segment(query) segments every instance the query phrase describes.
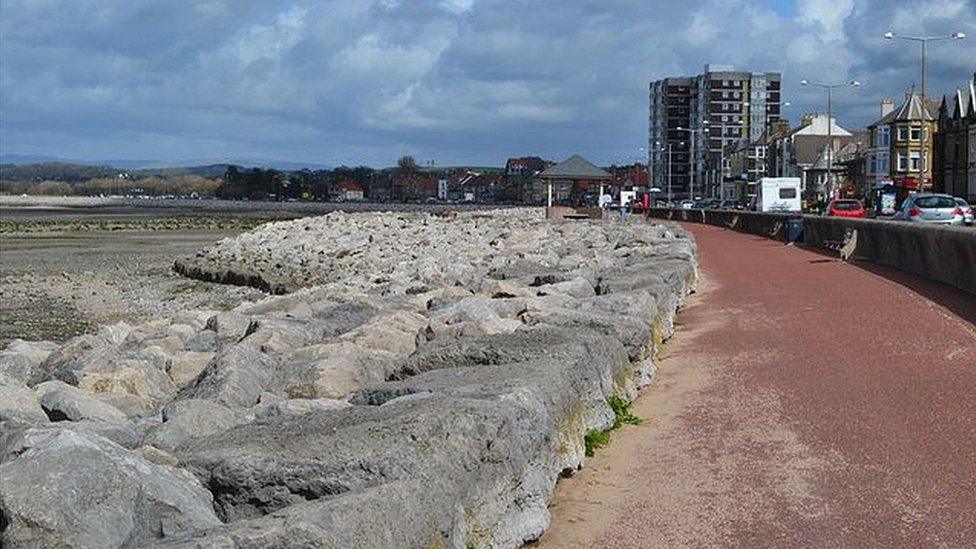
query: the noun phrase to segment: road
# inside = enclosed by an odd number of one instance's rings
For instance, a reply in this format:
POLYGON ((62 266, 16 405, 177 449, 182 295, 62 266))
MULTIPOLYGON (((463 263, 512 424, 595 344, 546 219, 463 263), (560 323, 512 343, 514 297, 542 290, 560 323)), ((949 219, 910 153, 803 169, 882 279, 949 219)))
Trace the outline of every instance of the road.
POLYGON ((679 317, 679 330, 663 352, 657 382, 643 391, 633 410, 647 421, 642 426, 627 426, 577 475, 560 483, 555 498, 551 529, 537 544, 548 547, 976 547, 976 297, 882 267, 843 263, 815 252, 716 227, 686 223, 698 241, 703 283, 679 317))

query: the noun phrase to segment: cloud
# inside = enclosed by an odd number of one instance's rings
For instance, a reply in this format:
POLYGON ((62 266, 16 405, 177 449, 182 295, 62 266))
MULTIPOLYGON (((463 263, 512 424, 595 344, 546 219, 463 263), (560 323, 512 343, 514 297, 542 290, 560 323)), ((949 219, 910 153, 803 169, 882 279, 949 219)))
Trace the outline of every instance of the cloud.
POLYGON ((71 2, 0 0, 0 151, 65 157, 162 159, 251 157, 389 165, 403 152, 447 163, 501 164, 510 154, 538 154, 558 158, 577 151, 599 162, 631 161, 647 138, 647 82, 664 76, 696 73, 707 62, 732 63, 745 70, 782 70, 789 117, 824 108, 821 91, 798 86, 799 79, 843 81, 857 76, 865 87, 838 95, 835 107, 842 124, 856 129, 874 118, 881 97, 898 97, 918 79, 918 51, 911 43, 883 41, 884 30, 934 33, 969 32, 971 40, 940 43, 930 49, 928 83, 930 96, 950 91, 967 80, 976 63, 976 5, 970 0, 693 0, 683 2, 623 0, 327 0, 203 0, 71 2))

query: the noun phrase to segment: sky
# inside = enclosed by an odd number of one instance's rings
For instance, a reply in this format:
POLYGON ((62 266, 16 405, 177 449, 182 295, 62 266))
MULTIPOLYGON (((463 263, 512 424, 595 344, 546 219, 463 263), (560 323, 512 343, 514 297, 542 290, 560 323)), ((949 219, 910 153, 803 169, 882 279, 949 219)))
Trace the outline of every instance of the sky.
POLYGON ((803 113, 826 110, 824 91, 798 85, 801 79, 840 83, 856 78, 864 86, 835 93, 837 121, 849 129, 861 128, 877 117, 882 97, 900 99, 919 79, 919 45, 882 39, 885 31, 929 36, 965 31, 970 37, 929 46, 927 93, 940 96, 966 84, 976 69, 976 0, 550 0, 289 0, 0 0, 0 154, 39 155, 83 160, 143 159, 174 163, 258 159, 341 165, 391 166, 402 154, 439 165, 503 165, 507 156, 538 155, 558 161, 576 152, 601 164, 635 161, 647 141, 648 82, 661 77, 696 74, 705 63, 733 64, 739 70, 782 71, 786 116, 795 122, 803 113))

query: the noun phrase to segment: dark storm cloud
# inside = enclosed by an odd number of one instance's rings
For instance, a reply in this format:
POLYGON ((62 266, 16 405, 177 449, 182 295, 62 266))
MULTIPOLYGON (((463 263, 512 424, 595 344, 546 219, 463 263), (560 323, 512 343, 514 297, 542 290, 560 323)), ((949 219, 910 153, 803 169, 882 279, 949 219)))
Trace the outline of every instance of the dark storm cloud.
POLYGON ((667 75, 695 73, 705 62, 732 63, 740 68, 783 71, 791 118, 823 107, 819 91, 797 86, 800 78, 841 81, 855 77, 865 82, 864 88, 837 97, 840 123, 855 128, 871 121, 883 96, 900 97, 917 78, 917 49, 906 43, 889 43, 880 38, 887 28, 920 33, 969 32, 970 40, 939 45, 931 50, 928 90, 934 96, 964 83, 976 64, 976 5, 968 0, 812 0, 752 2, 741 0, 691 0, 683 2, 613 0, 564 2, 481 0, 412 1, 408 0, 263 1, 1 1, 0 6, 0 145, 1 152, 83 158, 218 159, 248 157, 386 165, 403 152, 444 163, 464 162, 500 164, 508 154, 540 154, 558 158, 576 150, 602 162, 632 160, 646 139, 647 81, 667 75))

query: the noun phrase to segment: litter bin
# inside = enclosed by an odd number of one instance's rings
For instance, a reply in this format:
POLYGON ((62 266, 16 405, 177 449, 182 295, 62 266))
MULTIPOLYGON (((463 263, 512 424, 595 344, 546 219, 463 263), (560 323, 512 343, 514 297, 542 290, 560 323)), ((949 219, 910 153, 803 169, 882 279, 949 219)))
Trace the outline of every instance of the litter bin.
POLYGON ((803 224, 803 216, 799 214, 791 214, 786 221, 786 226, 787 242, 792 244, 793 243, 802 242, 803 238, 804 225, 803 224))

